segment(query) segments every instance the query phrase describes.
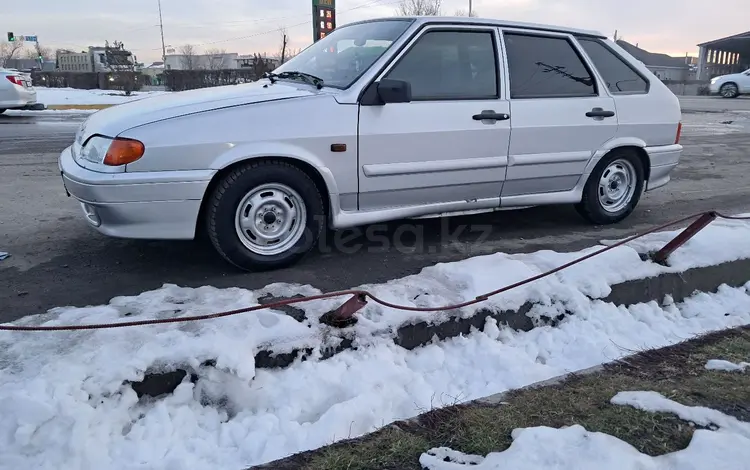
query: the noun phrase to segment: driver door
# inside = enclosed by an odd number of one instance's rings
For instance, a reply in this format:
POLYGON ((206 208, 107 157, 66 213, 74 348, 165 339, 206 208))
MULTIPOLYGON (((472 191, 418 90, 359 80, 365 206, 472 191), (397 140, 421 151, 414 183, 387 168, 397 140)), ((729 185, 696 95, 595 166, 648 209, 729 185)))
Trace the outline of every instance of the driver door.
POLYGON ((449 27, 434 26, 424 29, 378 77, 406 81, 411 85, 412 101, 405 103, 388 103, 384 105, 360 105, 359 130, 359 209, 367 210, 459 202, 471 203, 473 208, 498 207, 507 169, 510 132, 510 105, 500 84, 503 68, 499 53, 499 36, 496 28, 479 26, 449 27))

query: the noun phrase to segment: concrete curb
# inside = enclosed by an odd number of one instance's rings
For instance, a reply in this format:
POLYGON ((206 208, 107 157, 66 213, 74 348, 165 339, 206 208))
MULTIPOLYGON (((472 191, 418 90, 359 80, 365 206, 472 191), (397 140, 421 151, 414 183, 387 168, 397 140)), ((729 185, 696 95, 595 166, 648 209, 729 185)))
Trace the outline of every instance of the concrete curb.
POLYGON ((98 110, 105 109, 116 105, 114 104, 65 104, 63 105, 47 105, 46 109, 53 110, 98 110))
MULTIPOLYGON (((613 285, 608 296, 599 301, 626 306, 654 301, 661 302, 669 295, 676 302, 680 302, 697 292, 716 292, 721 285, 725 284, 731 287, 743 287, 750 279, 750 259, 743 259, 712 266, 690 269, 683 272, 667 273, 654 277, 629 281, 613 285)), ((479 310, 474 316, 466 318, 456 318, 437 324, 422 322, 400 326, 392 335, 394 343, 409 350, 429 344, 435 340, 445 340, 462 335, 468 335, 473 328, 482 329, 487 319, 491 318, 516 330, 529 331, 536 326, 527 314, 533 308, 533 303, 527 303, 517 310, 509 311, 479 310)), ((314 352, 313 348, 294 349, 283 353, 269 349, 256 352, 255 361, 256 368, 286 368, 299 359, 304 360, 314 352)), ((157 396, 172 392, 179 382, 175 383, 173 371, 147 372, 143 381, 131 383, 139 395, 157 396)), ((339 330, 331 329, 331 336, 340 340, 337 346, 319 348, 320 358, 324 360, 346 350, 355 349, 353 331, 346 329, 339 330)), ((194 372, 178 369, 182 377, 194 372)), ((549 319, 553 324, 561 318, 549 319)))

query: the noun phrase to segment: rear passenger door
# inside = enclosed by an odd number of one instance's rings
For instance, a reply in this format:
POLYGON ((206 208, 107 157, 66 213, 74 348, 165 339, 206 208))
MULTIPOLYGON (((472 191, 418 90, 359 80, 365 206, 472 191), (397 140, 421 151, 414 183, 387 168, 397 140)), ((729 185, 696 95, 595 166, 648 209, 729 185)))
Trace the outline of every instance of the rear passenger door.
POLYGON ((617 134, 618 124, 614 99, 596 82, 595 75, 570 34, 509 29, 503 29, 502 33, 509 77, 509 88, 512 123, 508 170, 502 196, 503 200, 533 194, 571 191, 579 181, 592 155, 617 134))

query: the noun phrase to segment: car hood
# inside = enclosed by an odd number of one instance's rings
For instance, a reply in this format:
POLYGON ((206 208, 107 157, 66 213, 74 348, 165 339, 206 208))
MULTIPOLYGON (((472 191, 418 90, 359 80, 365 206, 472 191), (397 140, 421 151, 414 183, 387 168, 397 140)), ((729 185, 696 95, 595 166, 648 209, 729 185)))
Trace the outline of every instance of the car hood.
POLYGON ((723 82, 731 80, 736 80, 744 78, 744 72, 742 73, 738 73, 723 75, 715 77, 714 77, 713 81, 714 83, 719 82, 723 82))
POLYGON ((167 93, 139 99, 101 110, 91 115, 79 130, 79 136, 83 142, 91 135, 98 134, 113 137, 129 129, 158 121, 218 109, 276 100, 299 98, 325 93, 333 93, 331 89, 317 90, 309 85, 284 82, 277 82, 273 84, 264 81, 246 84, 215 87, 187 91, 167 93))

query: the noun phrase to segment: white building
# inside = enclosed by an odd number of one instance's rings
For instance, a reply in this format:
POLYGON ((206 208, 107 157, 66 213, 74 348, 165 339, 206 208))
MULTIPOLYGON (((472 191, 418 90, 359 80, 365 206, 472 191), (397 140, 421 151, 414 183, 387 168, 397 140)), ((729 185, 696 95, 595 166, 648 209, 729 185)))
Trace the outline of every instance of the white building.
POLYGON ((106 47, 89 46, 88 51, 77 52, 66 50, 58 50, 56 54, 57 68, 60 71, 77 72, 106 72, 119 69, 126 70, 133 70, 133 64, 134 58, 131 52, 126 50, 117 50, 117 63, 108 65, 106 55, 106 47))
POLYGON ((238 60, 239 54, 235 53, 223 53, 221 54, 200 54, 192 55, 172 54, 166 55, 164 65, 167 70, 214 70, 233 69, 238 68, 238 60))

